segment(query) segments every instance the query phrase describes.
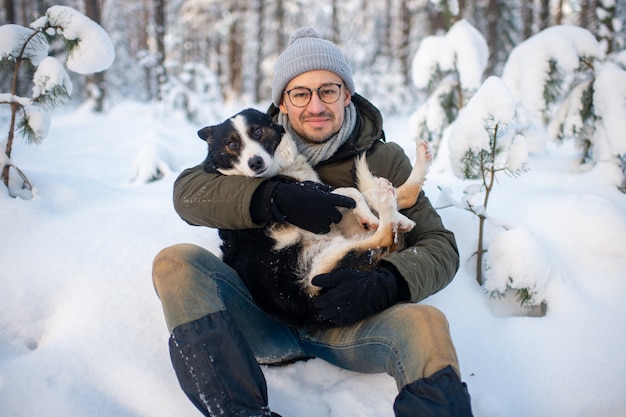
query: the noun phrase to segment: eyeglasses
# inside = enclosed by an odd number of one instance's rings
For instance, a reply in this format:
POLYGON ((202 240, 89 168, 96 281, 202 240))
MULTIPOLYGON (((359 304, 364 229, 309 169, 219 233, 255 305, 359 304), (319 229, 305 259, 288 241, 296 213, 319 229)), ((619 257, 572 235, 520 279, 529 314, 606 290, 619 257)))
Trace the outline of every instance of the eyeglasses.
POLYGON ((313 91, 316 91, 320 100, 328 105, 334 103, 339 99, 341 90, 342 84, 327 83, 316 89, 311 89, 304 87, 299 87, 286 91, 282 92, 288 96, 291 103, 296 107, 306 107, 310 102, 312 97, 313 91))

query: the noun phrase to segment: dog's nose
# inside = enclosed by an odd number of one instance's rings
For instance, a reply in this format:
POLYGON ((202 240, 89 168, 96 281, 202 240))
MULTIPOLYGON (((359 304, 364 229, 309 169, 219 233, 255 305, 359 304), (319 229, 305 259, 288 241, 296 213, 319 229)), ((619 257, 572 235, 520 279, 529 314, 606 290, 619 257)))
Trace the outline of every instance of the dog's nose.
POLYGON ((258 172, 264 169, 264 162, 262 158, 260 156, 256 155, 248 160, 248 165, 250 169, 254 172, 258 172))

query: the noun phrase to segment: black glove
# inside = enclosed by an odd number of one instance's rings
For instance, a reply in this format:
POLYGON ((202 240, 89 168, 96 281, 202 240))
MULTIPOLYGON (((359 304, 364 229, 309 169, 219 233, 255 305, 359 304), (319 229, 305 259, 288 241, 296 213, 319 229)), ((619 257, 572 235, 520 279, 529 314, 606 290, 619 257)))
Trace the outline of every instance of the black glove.
POLYGON ((347 325, 361 320, 383 310, 399 301, 407 301, 409 297, 409 288, 403 277, 391 266, 387 267, 383 266, 368 272, 350 269, 343 269, 316 276, 312 280, 312 284, 323 288, 314 301, 314 306, 318 320, 328 322, 337 325, 347 325))
POLYGON ((317 234, 329 233, 331 223, 337 223, 341 220, 342 216, 337 207, 355 208, 356 202, 351 198, 331 193, 332 188, 323 184, 310 181, 291 183, 268 181, 261 184, 255 192, 252 198, 250 209, 252 220, 256 223, 271 221, 282 223, 286 222, 317 234))

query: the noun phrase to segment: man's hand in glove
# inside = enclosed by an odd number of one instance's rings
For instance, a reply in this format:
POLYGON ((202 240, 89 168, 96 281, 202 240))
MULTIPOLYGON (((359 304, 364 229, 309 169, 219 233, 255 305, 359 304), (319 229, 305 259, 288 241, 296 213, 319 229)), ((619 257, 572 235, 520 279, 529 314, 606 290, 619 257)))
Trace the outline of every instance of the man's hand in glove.
POLYGON ((324 321, 340 326, 354 323, 383 310, 399 301, 407 301, 409 297, 409 289, 406 282, 392 265, 379 267, 369 272, 349 269, 343 269, 313 277, 312 284, 321 287, 323 291, 315 298, 314 305, 317 317, 320 321, 324 321))
POLYGON ((329 233, 331 223, 338 223, 343 217, 337 207, 355 208, 356 202, 351 198, 332 193, 332 188, 323 184, 310 181, 291 183, 286 183, 271 181, 266 181, 259 186, 253 195, 250 210, 252 219, 255 223, 268 222, 286 222, 317 234, 329 233))

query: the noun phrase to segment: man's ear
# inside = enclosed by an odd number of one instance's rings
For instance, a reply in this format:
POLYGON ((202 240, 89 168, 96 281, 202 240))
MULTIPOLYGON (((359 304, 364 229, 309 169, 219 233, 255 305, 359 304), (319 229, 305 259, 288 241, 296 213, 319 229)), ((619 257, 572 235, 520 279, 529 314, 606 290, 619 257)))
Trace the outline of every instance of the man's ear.
POLYGON ((351 95, 347 88, 344 88, 345 94, 344 103, 344 107, 348 106, 348 105, 351 101, 351 95))
POLYGON ((284 114, 288 114, 288 110, 285 104, 284 105, 284 100, 281 99, 281 101, 279 105, 279 110, 284 114))

